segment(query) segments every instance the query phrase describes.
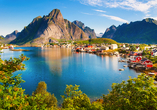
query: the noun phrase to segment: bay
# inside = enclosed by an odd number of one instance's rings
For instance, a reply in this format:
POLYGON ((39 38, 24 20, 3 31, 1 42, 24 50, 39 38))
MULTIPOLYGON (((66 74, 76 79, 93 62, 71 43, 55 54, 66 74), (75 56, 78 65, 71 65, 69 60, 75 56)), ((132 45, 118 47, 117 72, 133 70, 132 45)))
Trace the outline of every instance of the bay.
POLYGON ((107 89, 111 90, 111 87, 112 83, 121 83, 123 79, 124 81, 128 80, 130 78, 127 76, 136 77, 140 74, 135 72, 135 71, 128 68, 125 68, 122 66, 128 64, 123 62, 118 62, 118 57, 114 56, 98 56, 94 54, 84 53, 75 53, 71 52, 71 49, 65 48, 46 48, 42 49, 38 47, 17 47, 14 49, 27 49, 31 51, 11 51, 8 49, 4 49, 4 53, 0 53, 1 57, 3 60, 8 59, 11 57, 19 57, 19 55, 23 54, 30 58, 30 60, 23 62, 26 66, 25 65, 26 69, 25 71, 19 71, 12 73, 15 75, 22 73, 22 78, 26 82, 21 84, 22 88, 25 89, 25 93, 31 95, 34 90, 35 92, 35 90, 37 86, 40 81, 44 81, 47 85, 47 91, 54 94, 57 98, 58 102, 61 103, 61 96, 59 95, 63 95, 66 87, 66 85, 76 85, 74 84, 80 85, 80 89, 84 92, 83 93, 87 94, 90 99, 93 100, 100 98, 104 94, 105 94, 109 93, 107 89), (117 69, 122 68, 126 69, 124 71, 120 71, 117 69))

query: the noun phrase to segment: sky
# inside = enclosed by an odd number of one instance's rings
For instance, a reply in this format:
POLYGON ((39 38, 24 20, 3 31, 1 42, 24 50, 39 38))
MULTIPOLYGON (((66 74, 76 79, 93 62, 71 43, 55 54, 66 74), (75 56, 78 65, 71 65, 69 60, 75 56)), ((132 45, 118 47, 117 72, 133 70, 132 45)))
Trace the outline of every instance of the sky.
POLYGON ((82 22, 87 26, 95 30, 96 33, 104 33, 106 29, 107 28, 108 28, 112 25, 119 26, 117 25, 121 25, 124 23, 128 23, 136 21, 140 21, 146 18, 150 18, 157 19, 157 0, 0 0, 0 35, 6 36, 6 35, 11 33, 15 30, 22 31, 22 29, 30 23, 35 17, 40 16, 48 15, 53 9, 60 9, 61 12, 64 18, 72 22, 75 20, 77 20, 82 22))

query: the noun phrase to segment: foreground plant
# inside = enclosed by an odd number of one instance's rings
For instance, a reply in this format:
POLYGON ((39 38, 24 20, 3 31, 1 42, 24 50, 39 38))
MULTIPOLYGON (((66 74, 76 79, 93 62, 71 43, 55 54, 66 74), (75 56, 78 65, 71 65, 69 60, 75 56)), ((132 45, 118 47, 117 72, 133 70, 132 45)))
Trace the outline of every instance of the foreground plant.
POLYGON ((0 59, 0 108, 3 109, 17 109, 26 108, 28 104, 27 100, 26 102, 25 99, 26 95, 24 93, 25 90, 20 87, 20 83, 24 82, 25 81, 21 79, 21 75, 13 76, 13 74, 12 73, 19 70, 25 70, 24 66, 26 65, 22 64, 23 61, 27 61, 28 59, 27 57, 22 54, 19 58, 13 58, 15 59, 10 58, 7 62, 7 60, 3 61, 4 60, 0 59))
POLYGON ((10 58, 7 62, 7 60, 3 61, 4 60, 0 59, 0 110, 42 110, 57 109, 57 100, 54 96, 54 94, 52 95, 46 91, 47 87, 45 82, 40 82, 36 90, 33 94, 34 95, 30 96, 25 94, 24 93, 25 90, 20 87, 20 83, 22 83, 25 81, 21 79, 21 74, 16 75, 18 76, 13 76, 13 72, 20 70, 25 70, 25 65, 21 62, 26 61, 30 58, 28 58, 22 54, 19 58, 13 58, 15 59, 10 58))
POLYGON ((112 86, 112 90, 111 92, 110 90, 108 95, 103 95, 104 104, 104 108, 110 110, 119 109, 119 110, 123 109, 123 110, 127 109, 132 110, 153 110, 157 109, 157 87, 155 87, 154 82, 154 78, 146 76, 145 74, 141 74, 136 78, 131 79, 131 77, 127 82, 127 84, 125 81, 121 81, 123 82, 119 84, 113 83, 112 86))

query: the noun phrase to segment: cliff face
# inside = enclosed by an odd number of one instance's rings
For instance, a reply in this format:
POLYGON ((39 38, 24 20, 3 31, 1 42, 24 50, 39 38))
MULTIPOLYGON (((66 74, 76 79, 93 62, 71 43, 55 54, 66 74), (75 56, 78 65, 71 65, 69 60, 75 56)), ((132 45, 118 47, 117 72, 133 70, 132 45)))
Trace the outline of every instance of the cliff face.
POLYGON ((90 38, 97 38, 95 33, 94 29, 92 29, 86 26, 85 28, 84 22, 83 24, 81 21, 76 21, 78 20, 72 22, 85 32, 86 36, 88 36, 90 38))
POLYGON ((57 39, 72 40, 87 40, 88 38, 82 30, 74 24, 67 20, 64 20, 64 19, 60 11, 61 10, 55 9, 49 13, 49 15, 41 17, 41 16, 36 17, 28 26, 23 29, 18 38, 12 41, 11 43, 20 44, 24 44, 28 43, 33 44, 38 44, 47 43, 53 39, 57 39))
POLYGON ((132 22, 128 24, 125 24, 127 23, 121 25, 117 27, 113 26, 107 29, 104 34, 103 37, 104 38, 113 38, 111 39, 118 41, 116 42, 129 43, 148 43, 146 44, 151 43, 149 44, 157 43, 157 21, 153 19, 149 18, 145 18, 147 19, 143 19, 142 21, 138 21, 132 22))

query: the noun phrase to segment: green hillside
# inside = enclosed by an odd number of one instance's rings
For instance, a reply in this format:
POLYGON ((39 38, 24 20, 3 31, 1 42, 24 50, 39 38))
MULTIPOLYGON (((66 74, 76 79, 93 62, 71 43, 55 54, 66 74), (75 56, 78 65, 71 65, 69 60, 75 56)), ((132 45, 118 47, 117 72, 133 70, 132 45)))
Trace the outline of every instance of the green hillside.
POLYGON ((108 44, 106 43, 111 44, 116 44, 118 43, 114 40, 107 38, 96 38, 94 39, 85 40, 74 42, 77 44, 99 44, 103 43, 108 44))

